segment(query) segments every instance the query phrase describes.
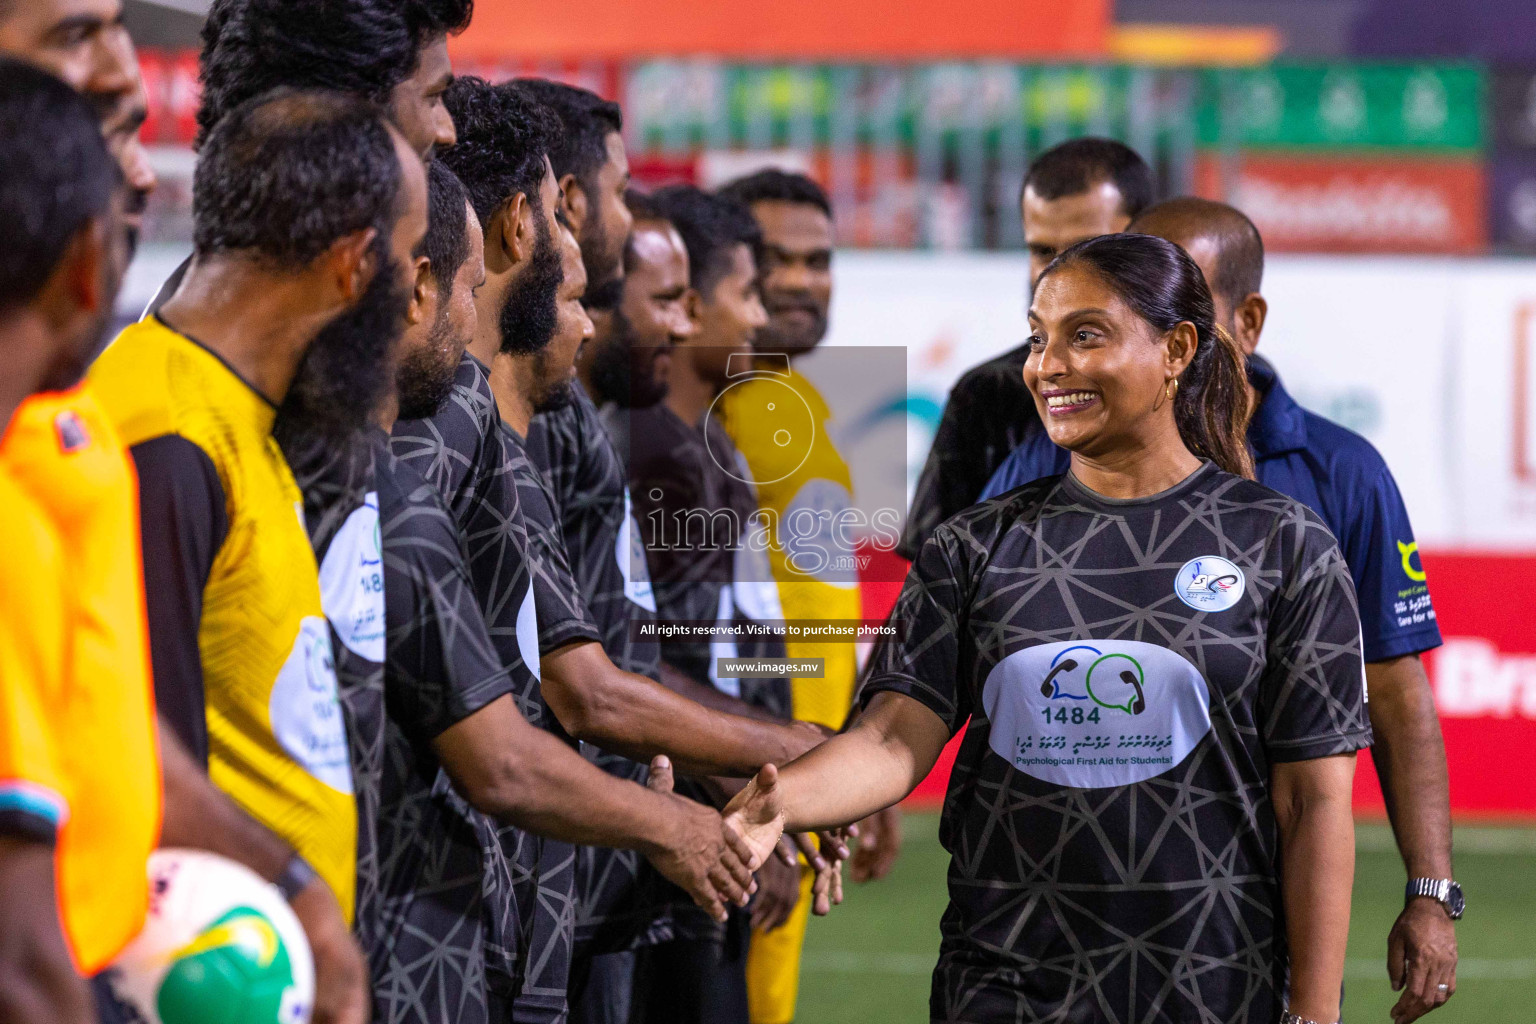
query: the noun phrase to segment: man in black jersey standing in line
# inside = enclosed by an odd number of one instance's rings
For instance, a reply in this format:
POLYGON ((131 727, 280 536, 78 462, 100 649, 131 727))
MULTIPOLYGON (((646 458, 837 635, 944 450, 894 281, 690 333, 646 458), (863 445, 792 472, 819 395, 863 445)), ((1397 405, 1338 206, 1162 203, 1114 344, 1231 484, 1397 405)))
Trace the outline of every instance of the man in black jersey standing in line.
MULTIPOLYGON (((526 438, 529 455, 549 481, 572 570, 600 632, 605 653, 618 667, 659 681, 658 644, 637 635, 639 627, 654 621, 655 605, 646 557, 633 513, 624 463, 581 382, 572 382, 565 404, 533 415, 526 438)), ((623 284, 623 255, 633 221, 623 196, 630 180, 619 106, 586 90, 542 79, 521 79, 511 86, 542 105, 560 121, 561 135, 548 154, 560 186, 559 209, 578 244, 587 284, 583 301, 588 307, 623 284)), ((630 851, 588 846, 577 849, 578 901, 571 993, 573 1020, 590 1024, 628 1021, 634 948, 666 939, 677 891, 660 885, 655 875, 630 851)), ((620 778, 644 781, 646 765, 593 746, 585 752, 600 768, 620 778)))
MULTIPOLYGON (((935 527, 974 502, 1003 459, 1026 438, 1042 428, 1021 375, 1029 345, 1022 344, 965 372, 951 389, 928 457, 919 478, 897 553, 911 561, 935 527)), ((1153 172, 1137 153, 1117 141, 1084 137, 1063 143, 1041 154, 1029 167, 1021 193, 1021 214, 1029 264, 1030 289, 1054 256, 1081 240, 1120 231, 1155 198, 1153 172)))
MULTIPOLYGON (((705 621, 729 628, 753 621, 776 622, 784 616, 765 550, 752 544, 751 531, 760 527, 757 492, 728 435, 710 410, 729 382, 732 360, 744 364, 753 358, 753 336, 768 321, 759 294, 755 254, 762 235, 747 208, 691 186, 673 186, 656 193, 651 201, 679 232, 687 249, 695 334, 678 342, 672 353, 667 393, 661 403, 629 410, 630 466, 642 528, 654 564, 658 617, 664 621, 705 621)), ((759 887, 751 914, 735 909, 724 929, 693 916, 678 918, 675 940, 644 952, 637 982, 637 1010, 645 1021, 745 1023, 750 1019, 746 970, 751 928, 782 926, 799 898, 800 875, 791 844, 784 858, 772 858, 758 870, 759 887)), ((666 643, 662 652, 668 685, 729 710, 787 720, 792 708, 787 677, 741 678, 719 672, 721 658, 784 658, 783 639, 716 639, 666 643)), ((732 779, 697 787, 691 795, 712 802, 737 791, 732 779)))

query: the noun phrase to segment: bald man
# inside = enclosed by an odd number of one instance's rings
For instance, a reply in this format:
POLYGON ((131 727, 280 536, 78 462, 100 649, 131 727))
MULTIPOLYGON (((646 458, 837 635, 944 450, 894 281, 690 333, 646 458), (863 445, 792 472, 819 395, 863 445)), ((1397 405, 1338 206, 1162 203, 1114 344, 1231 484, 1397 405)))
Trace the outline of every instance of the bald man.
MULTIPOLYGON (((1454 925, 1464 906, 1459 886, 1453 881, 1446 758, 1432 693, 1419 655, 1442 643, 1409 519, 1391 472, 1368 440, 1295 404, 1268 363, 1254 354, 1269 310, 1260 291, 1264 257, 1260 234, 1245 214, 1225 204, 1185 196, 1150 207, 1130 224, 1130 231, 1160 236, 1183 247, 1200 267, 1211 288, 1217 318, 1249 355, 1249 393, 1257 405, 1247 433, 1259 482, 1310 506, 1325 520, 1340 542, 1358 593, 1377 773, 1409 880, 1404 908, 1388 937, 1388 972, 1394 986, 1403 992, 1392 1013, 1395 1024, 1406 1024, 1445 1002, 1455 990, 1456 944, 1454 925)), ((1039 478, 1067 472, 1068 456, 1042 433, 1026 440, 1010 454, 983 492, 983 500, 1039 478)))

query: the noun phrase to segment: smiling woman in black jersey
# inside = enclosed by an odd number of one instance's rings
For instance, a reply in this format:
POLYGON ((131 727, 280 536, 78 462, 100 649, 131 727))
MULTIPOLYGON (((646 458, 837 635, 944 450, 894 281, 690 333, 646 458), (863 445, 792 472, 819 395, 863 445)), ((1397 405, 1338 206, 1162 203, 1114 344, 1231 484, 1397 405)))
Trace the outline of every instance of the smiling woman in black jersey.
POLYGON ((854 821, 905 796, 927 773, 950 736, 965 730, 944 808, 941 839, 953 857, 930 1015, 943 1022, 1087 1021, 1252 1024, 1338 1020, 1353 864, 1350 793, 1355 751, 1369 744, 1355 593, 1332 534, 1302 505, 1253 482, 1243 435, 1248 412, 1240 352, 1213 321, 1211 296, 1197 266, 1176 245, 1148 236, 1120 234, 1079 243, 1052 262, 1035 289, 1025 379, 1053 441, 1071 451, 1071 472, 1019 488, 949 519, 922 548, 893 614, 901 636, 876 651, 861 694, 862 714, 849 731, 780 770, 767 766, 732 805, 731 820, 766 854, 781 829, 819 828, 854 821))

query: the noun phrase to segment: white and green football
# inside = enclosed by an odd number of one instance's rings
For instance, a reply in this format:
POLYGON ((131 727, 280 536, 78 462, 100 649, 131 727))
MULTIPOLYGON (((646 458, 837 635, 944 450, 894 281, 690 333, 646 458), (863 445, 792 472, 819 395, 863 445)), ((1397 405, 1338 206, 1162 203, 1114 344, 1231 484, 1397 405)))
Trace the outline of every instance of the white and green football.
POLYGON ((116 960, 108 973, 115 996, 147 1024, 308 1024, 314 999, 314 967, 309 947, 299 922, 278 890, 248 869, 216 855, 199 851, 170 849, 154 852, 149 861, 150 904, 145 928, 116 960))

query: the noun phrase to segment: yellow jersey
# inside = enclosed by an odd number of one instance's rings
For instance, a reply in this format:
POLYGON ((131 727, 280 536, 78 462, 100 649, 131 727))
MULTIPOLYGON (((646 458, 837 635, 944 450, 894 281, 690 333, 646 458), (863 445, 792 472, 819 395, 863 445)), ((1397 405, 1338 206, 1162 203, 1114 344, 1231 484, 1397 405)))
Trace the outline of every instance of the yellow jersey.
POLYGON ((351 770, 316 562, 303 524, 301 495, 272 432, 276 408, 213 352, 153 317, 127 327, 91 369, 91 382, 135 460, 141 484, 142 532, 156 694, 162 715, 207 763, 210 779, 254 817, 287 840, 332 888, 349 919, 354 905, 357 822, 351 770))
MULTIPOLYGON (((160 836, 161 788, 138 531, 138 496, 133 464, 87 384, 63 392, 34 395, 20 406, 0 447, 0 464, 45 514, 62 543, 67 664, 57 700, 48 707, 48 728, 61 738, 56 747, 57 764, 65 783, 69 815, 57 837, 57 884, 62 926, 80 970, 90 974, 105 966, 142 927, 148 901, 146 863, 160 836)), ((52 588, 51 579, 7 576, 27 598, 52 588)))
MULTIPOLYGON (((836 522, 853 507, 851 473, 827 432, 832 409, 807 378, 791 367, 787 373, 762 369, 726 387, 713 408, 747 465, 766 516, 768 562, 786 620, 858 620, 862 614, 856 561, 836 522)), ((792 678, 793 717, 840 729, 849 712, 856 680, 855 643, 790 641, 786 645, 789 658, 824 658, 825 678, 792 678)))

